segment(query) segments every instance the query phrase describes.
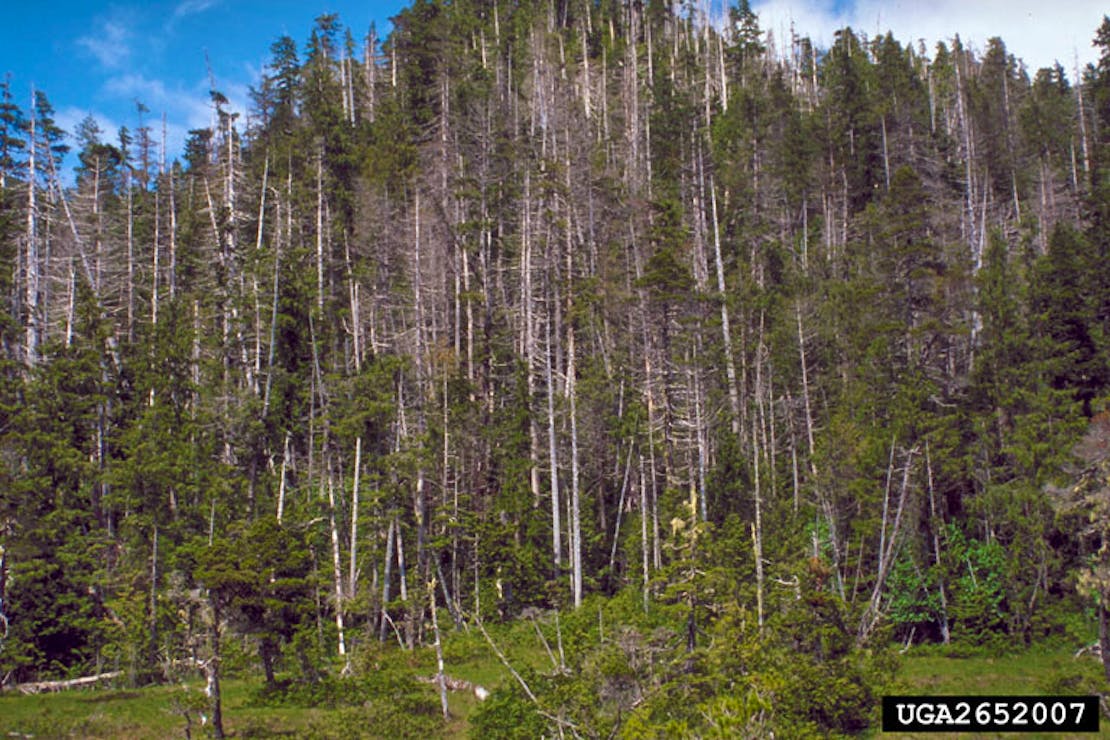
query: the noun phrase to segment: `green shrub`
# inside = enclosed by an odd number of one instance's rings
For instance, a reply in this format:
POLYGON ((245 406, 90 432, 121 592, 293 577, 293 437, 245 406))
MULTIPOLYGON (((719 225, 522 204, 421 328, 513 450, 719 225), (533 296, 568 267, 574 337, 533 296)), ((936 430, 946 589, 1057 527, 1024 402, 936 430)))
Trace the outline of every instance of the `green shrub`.
POLYGON ((533 740, 550 734, 545 720, 540 714, 535 704, 527 697, 519 686, 514 685, 504 689, 498 690, 485 700, 470 717, 470 737, 476 740, 533 740))

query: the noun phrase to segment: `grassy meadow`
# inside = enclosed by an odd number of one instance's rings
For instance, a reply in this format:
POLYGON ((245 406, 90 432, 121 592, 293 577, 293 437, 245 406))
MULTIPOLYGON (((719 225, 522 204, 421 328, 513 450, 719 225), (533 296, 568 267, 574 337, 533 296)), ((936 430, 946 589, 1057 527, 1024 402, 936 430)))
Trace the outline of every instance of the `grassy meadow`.
MULTIPOLYGON (((431 647, 408 652, 393 645, 382 647, 375 643, 355 655, 355 674, 404 677, 406 684, 365 684, 366 698, 345 703, 327 694, 312 695, 318 706, 305 706, 292 695, 265 697, 259 680, 242 672, 222 681, 225 730, 229 736, 240 738, 278 737, 309 738, 387 737, 464 738, 472 736, 468 718, 479 704, 471 691, 449 691, 450 719, 444 724, 439 717, 439 698, 435 684, 407 679, 434 675, 435 657, 431 647)), ((204 705, 203 682, 194 677, 177 684, 131 689, 107 687, 28 695, 11 692, 0 694, 0 738, 95 738, 130 739, 207 737, 201 715, 204 705)), ((954 651, 936 647, 914 647, 902 656, 891 693, 936 695, 941 694, 1091 694, 1104 688, 1099 661, 1088 654, 1077 658, 1069 647, 1039 647, 1008 655, 966 654, 958 657, 954 651)), ((516 682, 477 630, 445 636, 444 647, 449 676, 494 690, 516 682)), ((493 629, 492 637, 513 667, 525 673, 551 671, 559 646, 549 641, 550 655, 528 621, 493 629)), ((867 736, 939 738, 969 735, 884 735, 875 728, 867 736)), ((1110 737, 1110 720, 1103 716, 1101 736, 1110 737)))

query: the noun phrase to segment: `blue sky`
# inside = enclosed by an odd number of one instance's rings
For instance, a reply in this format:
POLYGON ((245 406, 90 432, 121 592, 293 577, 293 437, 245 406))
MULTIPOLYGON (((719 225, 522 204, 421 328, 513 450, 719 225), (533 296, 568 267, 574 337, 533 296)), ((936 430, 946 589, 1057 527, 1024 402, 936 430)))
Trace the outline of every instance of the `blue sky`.
POLYGON ((374 21, 381 35, 389 29, 389 21, 405 4, 404 0, 365 1, 343 0, 157 0, 153 2, 90 2, 86 0, 55 0, 49 3, 17 2, 5 9, 0 36, 0 74, 11 73, 11 89, 18 105, 28 108, 32 85, 45 93, 57 111, 56 121, 71 133, 88 114, 97 119, 107 139, 115 139, 119 126, 138 127, 137 100, 150 109, 146 121, 161 135, 161 117, 166 116, 170 157, 179 152, 188 130, 210 125, 208 57, 217 88, 226 95, 237 110, 244 111, 249 106, 249 91, 270 58, 270 46, 277 37, 288 33, 302 49, 318 15, 334 11, 360 42, 374 21))
POLYGON ((965 44, 979 50, 985 49, 987 40, 995 35, 1002 38, 1010 52, 1025 61, 1031 75, 1038 69, 1059 61, 1073 81, 1076 62, 1080 68, 1098 59, 1090 43, 1105 14, 1110 12, 1110 3, 1102 0, 751 0, 752 7, 760 16, 762 29, 769 30, 779 39, 788 39, 791 26, 810 37, 821 48, 832 42, 834 30, 848 26, 872 36, 890 31, 903 43, 923 42, 930 57, 938 40, 950 40, 957 33, 965 44))
MULTIPOLYGON (((149 107, 148 121, 159 135, 162 115, 166 117, 171 158, 177 154, 188 130, 210 124, 206 52, 218 87, 241 112, 248 106, 250 86, 255 85, 269 57, 269 46, 281 34, 291 35, 302 49, 317 15, 335 11, 343 23, 360 38, 374 21, 382 35, 407 0, 157 0, 153 2, 69 0, 35 3, 15 0, 5 10, 0 36, 0 74, 11 73, 12 91, 20 105, 28 106, 32 84, 45 92, 56 109, 59 125, 71 132, 86 115, 92 114, 111 140, 120 126, 137 127, 136 100, 149 107)), ((891 29, 902 42, 923 41, 930 53, 936 41, 958 33, 965 42, 981 50, 990 36, 1002 36, 1011 52, 1028 61, 1031 71, 1058 59, 1070 73, 1076 60, 1081 65, 1096 58, 1089 44, 1107 8, 1098 0, 1071 0, 1050 5, 1042 0, 921 0, 752 0, 763 27, 777 39, 788 38, 791 27, 824 47, 836 29, 848 25, 870 34, 891 29)), ((720 15, 726 0, 706 0, 720 15)))

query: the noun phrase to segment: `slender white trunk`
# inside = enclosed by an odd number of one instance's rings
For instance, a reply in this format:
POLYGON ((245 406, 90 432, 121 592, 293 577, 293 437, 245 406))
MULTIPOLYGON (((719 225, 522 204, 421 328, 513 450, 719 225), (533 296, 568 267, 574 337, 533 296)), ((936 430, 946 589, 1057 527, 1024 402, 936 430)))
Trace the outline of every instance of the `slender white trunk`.
POLYGON ((397 559, 400 582, 400 596, 403 601, 407 601, 408 597, 407 584, 407 579, 403 543, 400 525, 399 521, 394 520, 396 522, 394 530, 397 548, 397 559))
POLYGON ((126 333, 129 343, 134 341, 134 269, 135 265, 134 250, 134 189, 131 176, 131 167, 125 163, 125 179, 124 186, 126 190, 127 213, 126 234, 127 264, 127 283, 126 288, 127 300, 126 333))
MULTIPOLYGON (((700 352, 696 351, 694 357, 694 366, 691 370, 691 381, 694 400, 694 426, 697 460, 697 494, 698 510, 701 521, 708 521, 708 509, 706 493, 706 484, 709 460, 709 452, 708 431, 704 422, 703 408, 704 402, 698 364, 700 360, 700 352)), ((700 345, 700 336, 696 342, 700 345)))
POLYGON ((71 261, 70 265, 68 281, 68 294, 64 345, 67 349, 71 347, 74 335, 74 327, 76 307, 76 300, 77 286, 76 271, 71 261))
POLYGON ((881 598, 895 557, 897 541, 901 532, 902 519, 908 494, 913 457, 917 450, 912 448, 906 454, 899 497, 893 518, 889 526, 889 535, 887 523, 891 492, 890 487, 894 462, 894 441, 892 440, 890 463, 888 469, 886 490, 884 499, 878 563, 876 577, 868 606, 861 621, 857 642, 861 644, 865 643, 882 617, 881 598))
POLYGON ((580 512, 579 469, 575 373, 575 342, 573 325, 568 325, 568 350, 567 393, 569 401, 571 440, 572 491, 571 496, 572 521, 571 539, 572 551, 571 555, 573 572, 572 579, 575 608, 580 607, 582 599, 581 527, 580 512))
MULTIPOLYGON (((170 217, 168 281, 169 287, 169 298, 172 302, 176 295, 176 248, 177 226, 175 180, 172 170, 168 176, 169 190, 169 213, 170 217)), ((165 138, 165 121, 163 127, 163 138, 165 138)))
MULTIPOLYGON (((582 83, 581 81, 583 100, 585 118, 590 119, 592 114, 591 107, 591 90, 589 56, 589 48, 588 37, 584 30, 579 34, 582 40, 583 62, 582 83)), ((589 12, 587 9, 587 16, 589 12)))
MULTIPOLYGON (((1075 84, 1077 98, 1078 110, 1078 117, 1083 165, 1084 174, 1090 173, 1090 161, 1088 145, 1088 138, 1086 122, 1085 105, 1082 91, 1083 89, 1083 84, 1075 84)), ((1078 82, 1082 79, 1079 73, 1078 64, 1076 64, 1075 74, 1075 78, 1078 82)))
POLYGON ((928 444, 926 444, 926 464, 930 513, 929 527, 932 532, 932 538, 934 561, 938 567, 938 580, 937 584, 940 606, 941 636, 944 644, 948 644, 950 640, 950 631, 946 590, 943 572, 940 566, 941 560, 940 527, 943 523, 938 517, 935 496, 933 474, 931 464, 931 457, 928 444))
POLYGON ((647 487, 645 482, 644 463, 644 456, 639 454, 639 482, 641 525, 642 586, 643 605, 646 614, 648 609, 649 593, 649 580, 650 576, 649 565, 649 552, 648 525, 649 509, 647 499, 647 487))
POLYGON ((722 334, 724 345, 726 369, 731 417, 731 428, 734 435, 739 434, 740 416, 740 403, 735 362, 732 343, 731 330, 720 238, 720 230, 718 216, 717 197, 714 178, 710 177, 711 208, 714 236, 714 251, 718 296, 721 308, 722 334))
MULTIPOLYGON (((254 347, 253 380, 252 387, 253 391, 257 396, 258 390, 258 380, 261 375, 262 333, 262 309, 260 303, 259 283, 257 273, 253 270, 251 277, 254 309, 254 347)), ((268 187, 269 158, 267 154, 264 164, 264 169, 259 202, 255 247, 256 253, 261 251, 263 243, 265 216, 266 199, 268 187)))
POLYGON ((545 370, 547 390, 547 410, 549 453, 552 507, 552 524, 554 561, 557 571, 562 567, 562 546, 560 502, 557 445, 554 406, 555 389, 552 368, 551 327, 549 318, 545 323, 546 340, 545 363, 545 370))
POLYGON ((889 192, 891 180, 887 130, 885 115, 881 117, 881 128, 883 152, 885 187, 885 191, 889 192))
POLYGON ((836 582, 841 598, 844 597, 842 566, 842 555, 835 514, 830 501, 824 493, 818 473, 815 457, 814 424, 811 405, 811 396, 808 378, 808 367, 805 349, 805 336, 803 328, 801 306, 800 302, 795 305, 799 347, 799 356, 802 384, 804 409, 809 468, 812 485, 827 526, 834 559, 833 565, 836 582))
POLYGON ((160 149, 159 166, 159 185, 154 199, 155 213, 152 265, 151 290, 151 325, 156 326, 158 322, 159 299, 160 285, 159 287, 161 251, 161 228, 162 224, 161 201, 161 185, 165 175, 166 147, 165 120, 165 114, 163 114, 163 135, 160 149))
MULTIPOLYGON (((530 409, 535 393, 535 378, 534 373, 536 357, 535 318, 533 307, 531 218, 530 172, 526 171, 524 175, 524 196, 522 206, 522 255, 521 264, 522 292, 521 296, 524 320, 523 335, 524 346, 523 351, 526 361, 527 395, 530 409)), ((535 418, 530 413, 529 418, 530 450, 530 484, 535 507, 539 505, 541 494, 539 463, 539 434, 535 418)), ((555 548, 556 565, 558 565, 558 547, 555 548)), ((468 328, 469 324, 469 301, 468 303, 468 328)))
POLYGON ((403 542, 400 524, 398 520, 395 529, 398 568, 400 580, 400 599, 404 602, 405 618, 405 644, 411 650, 414 643, 414 636, 412 628, 412 606, 408 602, 407 572, 406 568, 403 542))
POLYGON ((437 662, 437 682, 439 691, 442 713, 445 720, 449 717, 444 660, 437 615, 437 607, 435 593, 436 580, 433 578, 428 584, 428 592, 435 643, 434 644, 437 662))
POLYGON ((287 431, 285 436, 284 445, 284 449, 280 471, 279 492, 278 496, 276 518, 279 526, 282 522, 284 511, 286 484, 286 476, 287 464, 290 452, 290 432, 287 431))
MULTIPOLYGON (((612 573, 615 567, 616 555, 619 543, 622 518, 625 505, 626 494, 628 490, 633 450, 634 446, 630 444, 625 465, 625 471, 623 476, 616 515, 616 518, 609 562, 609 569, 612 573)), ((617 472, 619 472, 619 456, 616 461, 617 465, 617 472)))
POLYGON ((333 576, 335 596, 335 619, 338 636, 338 654, 346 657, 346 652, 343 615, 344 601, 339 540, 337 524, 335 514, 335 500, 333 480, 329 470, 327 485, 329 512, 329 522, 330 536, 332 548, 333 576))
POLYGON ((752 415, 751 424, 751 435, 754 488, 754 521, 751 527, 755 564, 756 582, 757 618, 759 627, 762 628, 764 620, 764 582, 763 559, 762 500, 760 469, 760 458, 758 441, 757 420, 756 415, 752 415))
POLYGON ((32 105, 29 120, 29 137, 27 171, 27 181, 28 197, 25 258, 25 308, 26 316, 24 357, 25 363, 29 368, 37 365, 39 332, 39 305, 40 281, 37 224, 36 150, 37 146, 35 104, 35 92, 32 87, 32 105))
POLYGON ((384 564, 384 575, 382 583, 382 592, 381 615, 379 630, 379 640, 384 643, 386 636, 389 619, 387 610, 391 592, 391 586, 392 566, 394 554, 395 519, 391 519, 388 526, 386 542, 386 552, 384 564))
POLYGON ((316 236, 317 280, 317 309, 320 315, 323 316, 324 286, 324 204, 323 181, 323 147, 321 143, 317 156, 317 183, 316 236))
POLYGON ((350 549, 348 588, 348 598, 354 598, 356 594, 357 578, 357 553, 358 531, 359 499, 359 493, 362 445, 361 436, 356 438, 354 478, 351 502, 350 549))

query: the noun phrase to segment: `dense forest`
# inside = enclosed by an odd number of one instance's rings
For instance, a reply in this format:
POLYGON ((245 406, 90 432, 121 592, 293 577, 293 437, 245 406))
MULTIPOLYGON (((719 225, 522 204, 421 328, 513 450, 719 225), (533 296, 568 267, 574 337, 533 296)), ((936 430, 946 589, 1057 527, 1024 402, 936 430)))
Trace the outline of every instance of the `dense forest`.
POLYGON ((317 17, 306 44, 281 36, 244 117, 212 89, 212 127, 191 131, 181 161, 168 161, 163 122, 139 103, 134 130, 102 131, 90 117, 67 140, 43 91, 25 111, 7 83, 0 91, 0 676, 6 684, 119 671, 137 685, 200 669, 216 684, 222 646, 248 645, 259 674, 321 678, 379 641, 430 646, 444 630, 561 612, 570 625, 584 601, 613 601, 639 626, 566 673, 521 680, 526 704, 564 707, 530 716, 539 732, 645 736, 665 717, 693 734, 809 727, 851 732, 867 724, 884 646, 925 642, 1006 648, 1101 629, 1110 654, 1110 18, 1091 32, 1102 59, 1085 69, 1028 69, 996 38, 976 52, 954 38, 931 49, 842 29, 829 49, 764 32, 745 0, 714 24, 699 5, 610 0, 415 0, 384 39, 346 29, 335 15, 317 17))

